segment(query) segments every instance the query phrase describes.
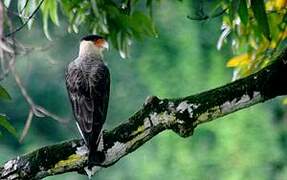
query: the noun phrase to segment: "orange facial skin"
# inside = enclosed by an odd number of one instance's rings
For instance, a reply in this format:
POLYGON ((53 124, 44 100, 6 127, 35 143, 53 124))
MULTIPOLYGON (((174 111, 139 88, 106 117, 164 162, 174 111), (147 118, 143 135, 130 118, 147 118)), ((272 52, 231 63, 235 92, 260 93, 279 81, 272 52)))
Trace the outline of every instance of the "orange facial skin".
POLYGON ((94 41, 95 46, 101 48, 103 48, 105 43, 107 42, 103 39, 96 39, 98 40, 94 41))

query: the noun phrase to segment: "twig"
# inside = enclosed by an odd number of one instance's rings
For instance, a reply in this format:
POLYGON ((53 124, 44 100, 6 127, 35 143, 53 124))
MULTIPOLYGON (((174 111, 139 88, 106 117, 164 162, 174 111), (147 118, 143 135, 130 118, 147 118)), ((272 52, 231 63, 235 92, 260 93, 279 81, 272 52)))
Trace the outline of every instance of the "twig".
POLYGON ((24 22, 21 26, 17 28, 13 31, 8 33, 8 34, 5 35, 5 37, 8 37, 14 34, 19 31, 27 25, 28 23, 37 12, 40 8, 40 7, 44 1, 45 0, 41 0, 41 1, 33 12, 28 18, 27 21, 24 22))
POLYGON ((44 108, 40 106, 36 105, 36 107, 35 107, 37 111, 44 115, 53 119, 59 122, 63 123, 67 123, 69 121, 67 120, 62 118, 48 111, 44 108))
MULTIPOLYGON (((17 55, 26 55, 34 51, 39 51, 37 52, 41 51, 42 52, 47 50, 52 47, 53 47, 53 46, 55 42, 49 43, 42 46, 29 47, 23 44, 15 39, 15 43, 14 44, 16 48, 15 53, 17 55)), ((6 39, 9 44, 13 44, 13 42, 9 40, 11 39, 6 39)))
POLYGON ((11 73, 12 73, 17 84, 22 94, 26 101, 29 105, 34 115, 38 117, 43 117, 47 116, 52 118, 53 119, 62 123, 64 123, 68 121, 66 120, 61 118, 54 114, 50 112, 44 108, 40 106, 35 104, 32 99, 28 94, 22 83, 18 74, 15 69, 15 65, 14 67, 11 63, 10 65, 11 73))
POLYGON ((227 9, 228 8, 224 9, 221 11, 217 13, 213 14, 209 16, 210 15, 205 15, 198 17, 192 17, 189 15, 186 17, 191 20, 201 21, 210 19, 218 17, 224 14, 227 10, 227 9))
POLYGON ((0 40, 2 40, 3 36, 3 32, 4 18, 4 10, 2 2, 0 0, 0 40))
POLYGON ((28 131, 30 127, 31 122, 34 115, 38 117, 49 117, 61 123, 66 123, 69 121, 58 116, 50 112, 44 108, 34 103, 32 99, 28 94, 24 86, 23 85, 19 75, 18 74, 15 68, 15 63, 14 65, 15 59, 14 61, 15 57, 14 55, 10 60, 9 64, 9 68, 16 82, 16 83, 20 90, 22 95, 30 107, 30 110, 29 115, 26 121, 25 126, 22 133, 21 137, 19 141, 22 142, 28 131), (32 111, 32 115, 30 115, 31 113, 32 111))
MULTIPOLYGON (((49 43, 49 44, 37 47, 28 47, 20 43, 21 44, 16 43, 18 44, 16 45, 20 45, 23 51, 22 53, 21 51, 21 55, 26 55, 32 52, 33 51, 39 51, 37 52, 41 51, 45 51, 52 47, 53 47, 53 43, 49 43)), ((19 51, 18 53, 20 54, 19 51)))
POLYGON ((34 115, 32 110, 30 110, 28 116, 26 120, 25 125, 20 138, 19 141, 21 143, 22 143, 28 132, 31 125, 32 119, 33 119, 33 115, 34 115))
MULTIPOLYGON (((8 67, 5 71, 3 75, 3 78, 1 75, 0 79, 4 78, 10 71, 13 76, 17 85, 19 88, 22 95, 28 104, 30 108, 28 116, 26 120, 25 125, 20 138, 19 141, 22 142, 26 136, 29 130, 34 115, 38 117, 49 117, 59 122, 64 123, 69 122, 65 119, 61 118, 58 116, 50 112, 44 108, 34 103, 33 99, 30 97, 22 82, 20 77, 16 70, 15 64, 16 60, 16 48, 23 50, 25 55, 26 54, 34 50, 45 50, 52 46, 50 45, 44 47, 36 48, 28 48, 23 45, 15 40, 14 37, 15 32, 19 31, 22 28, 16 28, 19 30, 16 30, 12 33, 10 33, 11 39, 6 39, 8 44, 12 47, 11 51, 5 51, 7 56, 9 56, 10 57, 6 58, 8 67)), ((42 0, 39 4, 35 11, 33 13, 29 18, 30 19, 32 18, 33 14, 35 14, 37 10, 40 7, 44 0, 42 0)), ((11 32, 12 30, 12 24, 10 18, 7 18, 8 25, 10 29, 11 32)), ((5 66, 5 61, 1 59, 1 63, 5 66)), ((2 42, 1 38, 0 41, 2 42)))
MULTIPOLYGON (((0 42, 2 42, 3 35, 3 31, 4 17, 3 5, 1 1, 0 2, 0 42)), ((5 64, 4 59, 4 52, 3 48, 0 48, 0 63, 1 69, 3 73, 4 74, 5 74, 5 70, 4 68, 5 64)))
MULTIPOLYGON (((12 59, 9 64, 9 69, 10 67, 11 72, 13 75, 17 85, 19 88, 21 92, 21 93, 31 108, 32 106, 33 113, 37 114, 37 112, 34 107, 34 103, 32 99, 31 99, 23 85, 17 72, 16 71, 15 66, 11 63, 12 59)), ((15 59, 15 57, 11 58, 14 59, 15 59)))
MULTIPOLYGON (((2 46, 1 53, 1 67, 2 71, 0 75, 0 81, 4 79, 8 74, 10 72, 10 68, 6 67, 8 63, 6 62, 5 57, 6 55, 9 58, 13 56, 15 52, 15 47, 14 45, 15 41, 13 37, 13 35, 11 41, 12 46, 12 50, 6 51, 8 50, 4 51, 2 46)), ((6 20, 6 22, 10 31, 12 31, 13 27, 13 25, 9 17, 7 17, 6 20)), ((10 48, 5 44, 7 41, 7 39, 3 37, 3 30, 2 31, 2 35, 0 41, 3 44, 8 47, 9 50, 10 48)), ((4 12, 3 10, 3 19, 4 17, 4 12)), ((3 28, 3 24, 1 24, 2 27, 3 28)), ((4 24, 4 19, 3 22, 4 24)))

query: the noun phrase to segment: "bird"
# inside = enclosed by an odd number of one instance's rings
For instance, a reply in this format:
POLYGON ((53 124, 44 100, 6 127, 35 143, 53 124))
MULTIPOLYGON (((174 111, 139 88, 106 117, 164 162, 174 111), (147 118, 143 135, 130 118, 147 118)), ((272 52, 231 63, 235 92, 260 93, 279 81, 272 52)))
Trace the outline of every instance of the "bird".
POLYGON ((85 143, 89 150, 88 155, 88 168, 90 169, 95 165, 102 163, 105 159, 105 155, 104 152, 98 150, 99 144, 101 140, 103 126, 105 122, 109 103, 110 83, 110 73, 108 68, 103 59, 103 51, 109 48, 108 42, 102 37, 98 35, 90 35, 83 37, 80 41, 78 57, 67 65, 65 74, 66 86, 71 104, 76 123, 80 133, 83 138, 85 143))

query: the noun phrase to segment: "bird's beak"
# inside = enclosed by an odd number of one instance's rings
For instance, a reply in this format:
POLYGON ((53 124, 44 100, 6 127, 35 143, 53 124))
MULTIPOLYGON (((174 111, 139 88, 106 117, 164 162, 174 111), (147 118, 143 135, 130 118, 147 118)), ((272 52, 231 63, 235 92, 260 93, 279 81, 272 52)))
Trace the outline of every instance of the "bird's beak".
POLYGON ((109 45, 107 41, 104 39, 99 39, 94 42, 94 43, 96 47, 102 49, 102 50, 107 49, 109 49, 109 45))
POLYGON ((103 45, 102 46, 102 47, 107 49, 108 50, 109 49, 109 45, 107 41, 104 41, 103 45))

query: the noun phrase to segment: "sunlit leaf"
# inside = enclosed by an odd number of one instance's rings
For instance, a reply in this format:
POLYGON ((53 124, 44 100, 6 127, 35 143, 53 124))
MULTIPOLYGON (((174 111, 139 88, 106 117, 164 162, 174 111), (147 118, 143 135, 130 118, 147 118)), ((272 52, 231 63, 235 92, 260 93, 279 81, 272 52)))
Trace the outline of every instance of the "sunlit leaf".
POLYGON ((270 45, 270 49, 271 48, 273 49, 277 47, 278 43, 277 42, 272 40, 270 45))
POLYGON ((74 24, 73 23, 72 28, 75 33, 78 33, 79 31, 78 27, 74 24))
POLYGON ((49 33, 49 27, 48 29, 49 20, 49 16, 51 20, 55 25, 59 25, 58 10, 58 1, 52 0, 50 1, 44 1, 44 2, 41 7, 43 19, 43 27, 44 33, 49 40, 51 40, 51 37, 49 33))
POLYGON ((11 98, 8 92, 0 85, 0 99, 11 100, 11 98))
POLYGON ((287 105, 287 98, 284 98, 282 103, 285 105, 287 105))
POLYGON ((248 12, 246 0, 240 0, 238 12, 239 16, 241 20, 244 25, 247 25, 248 21, 248 12))
POLYGON ((239 66, 248 64, 250 62, 249 57, 250 56, 246 53, 244 54, 242 54, 234 57, 229 60, 226 65, 228 67, 237 67, 239 66))
POLYGON ((0 114, 0 126, 7 130, 8 132, 12 134, 16 139, 17 136, 17 134, 16 130, 9 121, 8 121, 6 116, 2 114, 0 114))
POLYGON ((8 8, 11 2, 11 0, 4 0, 4 5, 8 8))
POLYGON ((33 18, 29 20, 27 24, 28 29, 31 29, 34 22, 34 19, 33 18))
POLYGON ((19 14, 21 14, 23 9, 24 9, 25 6, 28 0, 21 0, 19 1, 18 2, 17 7, 19 14))
POLYGON ((268 22, 267 15, 265 9, 264 0, 251 0, 251 7, 253 12, 258 25, 259 30, 262 32, 265 37, 269 40, 271 39, 270 35, 270 31, 268 22))
POLYGON ((23 23, 27 22, 28 21, 27 25, 28 29, 32 29, 31 28, 34 21, 34 17, 28 20, 28 17, 30 17, 37 7, 37 3, 36 0, 30 0, 26 2, 28 4, 26 4, 24 9, 22 9, 22 11, 21 16, 20 16, 23 23))
POLYGON ((222 32, 217 42, 217 48, 218 50, 221 49, 222 46, 224 41, 231 31, 231 27, 228 25, 224 23, 221 28, 222 30, 222 32))
POLYGON ((57 8, 57 1, 55 0, 50 1, 52 0, 50 0, 49 3, 49 7, 50 17, 53 23, 59 26, 59 22, 57 8))
POLYGON ((50 1, 44 1, 44 2, 41 7, 42 12, 43 24, 43 28, 45 36, 50 40, 52 40, 50 35, 49 32, 48 26, 49 12, 49 6, 48 2, 50 1))
POLYGON ((275 2, 275 6, 277 9, 281 9, 286 7, 287 5, 287 0, 276 0, 275 2))
POLYGON ((49 33, 48 26, 48 13, 43 13, 43 27, 45 36, 50 40, 52 40, 52 39, 49 33))

